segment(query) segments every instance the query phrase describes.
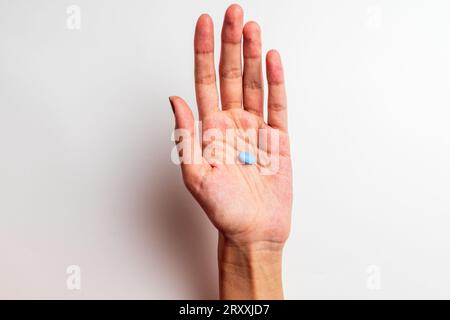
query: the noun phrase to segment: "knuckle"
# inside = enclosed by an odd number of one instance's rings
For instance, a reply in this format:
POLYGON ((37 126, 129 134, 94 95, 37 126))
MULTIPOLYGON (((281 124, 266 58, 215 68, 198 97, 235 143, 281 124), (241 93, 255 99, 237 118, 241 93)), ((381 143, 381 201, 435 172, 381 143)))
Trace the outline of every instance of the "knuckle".
POLYGON ((245 90, 246 89, 257 90, 262 89, 263 86, 261 81, 253 79, 249 79, 251 80, 245 80, 243 85, 245 90))
POLYGON ((287 107, 283 104, 279 103, 270 103, 268 106, 268 108, 272 111, 284 111, 286 108, 287 107))
POLYGON ((226 79, 235 79, 240 78, 242 77, 241 68, 236 66, 235 67, 231 67, 227 68, 223 67, 220 69, 221 78, 226 79))
POLYGON ((208 85, 213 84, 216 82, 215 74, 213 73, 207 73, 197 76, 195 80, 196 84, 204 85, 208 85))
POLYGON ((222 109, 227 109, 240 108, 242 106, 242 102, 240 101, 229 101, 222 103, 222 109))

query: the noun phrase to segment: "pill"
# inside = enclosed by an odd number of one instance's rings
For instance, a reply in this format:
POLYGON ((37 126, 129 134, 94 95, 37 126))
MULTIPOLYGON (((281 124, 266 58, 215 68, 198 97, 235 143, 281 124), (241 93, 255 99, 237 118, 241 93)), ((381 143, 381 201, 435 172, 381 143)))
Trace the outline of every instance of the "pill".
POLYGON ((254 164, 256 163, 256 159, 254 155, 249 152, 240 152, 239 155, 239 161, 244 164, 249 165, 254 164))

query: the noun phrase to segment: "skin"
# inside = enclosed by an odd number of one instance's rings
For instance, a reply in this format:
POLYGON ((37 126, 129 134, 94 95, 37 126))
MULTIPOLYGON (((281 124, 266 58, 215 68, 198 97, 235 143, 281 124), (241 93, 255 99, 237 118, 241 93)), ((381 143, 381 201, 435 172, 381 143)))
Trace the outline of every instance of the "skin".
MULTIPOLYGON (((193 113, 184 100, 175 96, 169 97, 175 116, 175 128, 187 130, 188 136, 183 142, 192 147, 191 159, 196 159, 195 163, 182 160, 181 167, 185 184, 219 232, 218 254, 220 281, 220 298, 225 299, 283 299, 281 276, 282 251, 289 234, 292 208, 292 175, 289 142, 287 128, 287 104, 282 63, 279 53, 274 50, 268 52, 265 59, 268 85, 267 121, 264 120, 264 82, 262 70, 261 41, 261 30, 256 22, 243 23, 243 9, 237 5, 232 5, 226 10, 221 36, 221 47, 219 71, 220 90, 217 89, 214 55, 214 32, 212 19, 206 13, 200 16, 196 26, 194 43, 195 53, 195 87, 199 118, 204 132, 212 128, 224 133, 226 129, 234 129, 233 137, 243 139, 250 150, 259 150, 263 156, 277 156, 280 162, 276 174, 264 175, 258 170, 262 165, 259 160, 256 165, 245 165, 236 160, 232 163, 224 162, 220 150, 206 157, 205 136, 201 147, 195 135, 193 113), (267 134, 279 130, 279 149, 275 150, 261 144, 260 138, 246 141, 238 129, 265 129, 267 134)), ((225 140, 224 135, 214 141, 235 151, 240 149, 234 141, 225 140)))

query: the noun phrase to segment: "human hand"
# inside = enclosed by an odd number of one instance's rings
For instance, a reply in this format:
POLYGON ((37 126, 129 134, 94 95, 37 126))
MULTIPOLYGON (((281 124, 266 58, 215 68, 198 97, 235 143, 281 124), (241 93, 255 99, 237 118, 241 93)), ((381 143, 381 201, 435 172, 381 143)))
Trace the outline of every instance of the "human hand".
MULTIPOLYGON (((274 50, 267 52, 266 63, 268 90, 268 111, 267 124, 264 120, 264 101, 260 27, 254 22, 248 22, 243 27, 243 10, 237 5, 232 5, 227 9, 222 30, 222 41, 219 71, 221 111, 217 92, 214 59, 214 33, 212 19, 207 15, 200 16, 197 23, 194 42, 195 54, 195 86, 199 116, 202 125, 203 141, 201 148, 195 134, 193 113, 184 100, 178 97, 170 97, 177 128, 189 134, 182 136, 182 146, 181 164, 184 182, 220 233, 219 258, 222 267, 220 275, 239 274, 238 278, 255 266, 257 260, 264 266, 260 266, 261 276, 267 275, 263 261, 276 273, 279 283, 268 284, 273 294, 264 293, 259 296, 280 298, 281 282, 281 251, 289 233, 292 203, 292 177, 287 122, 286 100, 283 71, 280 55, 274 50), (249 165, 239 163, 237 154, 245 148, 257 156, 257 164, 249 165), (262 173, 266 165, 264 158, 277 162, 276 170, 267 174, 262 173), (241 40, 243 36, 243 69, 241 66, 241 40), (244 133, 253 131, 258 133, 252 138, 244 133)), ((228 294, 222 289, 222 297, 258 297, 257 293, 238 296, 228 294)), ((229 277, 223 280, 236 288, 236 278, 229 277)), ((241 290, 250 290, 251 283, 241 290)))

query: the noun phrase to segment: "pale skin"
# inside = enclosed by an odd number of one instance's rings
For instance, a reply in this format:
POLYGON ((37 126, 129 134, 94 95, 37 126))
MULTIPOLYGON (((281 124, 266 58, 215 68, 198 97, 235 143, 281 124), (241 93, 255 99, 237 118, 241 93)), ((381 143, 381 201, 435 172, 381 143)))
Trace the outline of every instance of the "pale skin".
MULTIPOLYGON (((244 25, 243 9, 237 5, 232 5, 226 10, 221 36, 221 46, 218 83, 220 91, 217 86, 214 58, 214 32, 212 19, 206 14, 200 15, 196 27, 194 40, 195 58, 195 84, 198 113, 204 130, 211 128, 222 129, 253 129, 279 130, 279 168, 274 174, 262 175, 258 169, 261 164, 246 165, 239 162, 227 163, 215 158, 205 158, 205 144, 200 145, 195 134, 193 113, 184 100, 175 96, 169 98, 175 115, 176 128, 188 130, 193 148, 193 157, 199 161, 181 164, 184 182, 219 232, 218 252, 220 295, 221 299, 283 299, 282 276, 282 251, 289 234, 292 208, 292 175, 287 123, 287 104, 282 63, 279 53, 272 49, 265 57, 268 90, 267 109, 267 120, 264 119, 264 79, 262 71, 261 30, 256 22, 248 22, 244 25)), ((250 147, 261 149, 259 141, 254 141, 250 147)), ((266 148, 263 152, 270 155, 273 150, 266 148)))

